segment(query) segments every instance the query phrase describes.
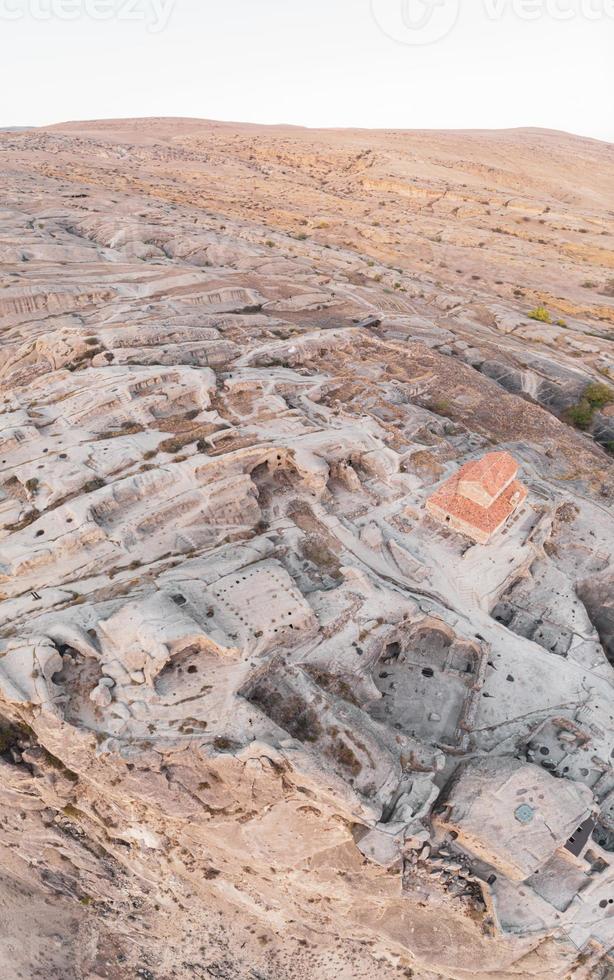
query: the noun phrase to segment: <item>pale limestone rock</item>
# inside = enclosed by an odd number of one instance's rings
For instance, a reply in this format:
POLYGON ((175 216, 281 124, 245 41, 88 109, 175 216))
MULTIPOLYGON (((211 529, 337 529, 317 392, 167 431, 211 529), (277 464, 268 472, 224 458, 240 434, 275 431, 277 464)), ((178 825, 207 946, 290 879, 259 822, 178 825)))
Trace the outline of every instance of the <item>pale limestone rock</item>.
MULTIPOLYGON (((564 413, 594 380, 609 385, 611 303, 606 291, 579 289, 588 274, 603 280, 613 173, 602 144, 534 131, 480 135, 256 130, 194 120, 119 120, 0 135, 4 166, 1 255, 6 283, 0 295, 0 831, 3 908, 19 911, 19 944, 4 927, 15 973, 91 977, 110 971, 187 977, 193 970, 241 980, 415 975, 423 980, 605 975, 611 967, 613 804, 609 583, 613 557, 611 463, 596 442, 565 424, 564 413), (519 460, 530 499, 497 539, 480 549, 426 519, 424 505, 435 484, 497 447, 519 460), (510 816, 503 778, 519 768, 538 795, 528 824, 510 816), (45 935, 37 895, 60 940, 26 956, 45 935), (550 325, 526 318, 537 301, 552 308, 550 325), (538 221, 549 244, 540 251, 533 234, 538 221)), ((594 439, 608 445, 611 411, 604 405, 591 422, 594 439)))

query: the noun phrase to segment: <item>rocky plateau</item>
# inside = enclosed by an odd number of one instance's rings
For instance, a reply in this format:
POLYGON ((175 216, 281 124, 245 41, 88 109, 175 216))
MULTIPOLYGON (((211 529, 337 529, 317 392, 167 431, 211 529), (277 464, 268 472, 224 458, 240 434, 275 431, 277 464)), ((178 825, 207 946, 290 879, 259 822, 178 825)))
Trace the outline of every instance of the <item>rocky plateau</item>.
POLYGON ((54 980, 329 980, 609 980, 614 969, 614 145, 548 131, 428 132, 305 130, 173 118, 73 123, 0 134, 0 966, 1 977, 54 980), (503 529, 482 546, 432 519, 425 502, 460 466, 495 451, 512 455, 527 495, 503 529))

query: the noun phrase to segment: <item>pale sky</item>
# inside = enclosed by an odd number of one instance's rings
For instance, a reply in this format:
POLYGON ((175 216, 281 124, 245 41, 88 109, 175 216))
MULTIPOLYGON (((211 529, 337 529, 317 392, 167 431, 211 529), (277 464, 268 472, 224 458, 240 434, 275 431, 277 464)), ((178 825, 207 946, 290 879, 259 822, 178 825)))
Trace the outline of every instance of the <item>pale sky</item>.
POLYGON ((398 128, 491 128, 534 126, 565 130, 614 142, 614 0, 0 0, 0 126, 41 125, 65 120, 139 116, 186 116, 251 122, 398 128))

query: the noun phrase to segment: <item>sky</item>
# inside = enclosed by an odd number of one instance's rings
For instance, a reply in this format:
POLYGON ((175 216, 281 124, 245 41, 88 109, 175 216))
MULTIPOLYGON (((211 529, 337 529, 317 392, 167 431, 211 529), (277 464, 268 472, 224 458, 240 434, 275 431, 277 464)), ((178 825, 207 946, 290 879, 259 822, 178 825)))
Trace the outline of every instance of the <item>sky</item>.
POLYGON ((43 125, 66 120, 142 116, 184 116, 225 120, 330 127, 353 126, 371 128, 496 128, 532 126, 563 130, 614 142, 614 0, 0 0, 0 126, 43 125))

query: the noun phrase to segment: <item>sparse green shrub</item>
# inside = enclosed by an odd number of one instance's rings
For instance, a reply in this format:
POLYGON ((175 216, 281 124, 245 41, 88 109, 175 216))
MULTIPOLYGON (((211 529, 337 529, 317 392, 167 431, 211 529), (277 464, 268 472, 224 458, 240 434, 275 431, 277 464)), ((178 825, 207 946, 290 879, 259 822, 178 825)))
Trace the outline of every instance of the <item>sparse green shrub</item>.
POLYGON ((556 325, 563 328, 567 326, 567 322, 563 319, 559 319, 556 321, 556 325))
POLYGON ((567 410, 566 415, 567 420, 576 427, 584 431, 588 429, 592 421, 594 411, 591 405, 586 399, 582 399, 581 401, 567 410))
POLYGON ((590 428, 595 412, 607 405, 614 403, 614 389, 602 383, 595 382, 589 385, 585 391, 582 399, 575 405, 569 408, 565 416, 567 421, 584 431, 590 428))
POLYGON ((432 411, 436 414, 443 416, 449 416, 452 410, 452 405, 448 400, 444 399, 436 399, 430 407, 432 411))
POLYGON ((543 306, 538 306, 533 310, 528 313, 528 317, 534 320, 550 324, 552 320, 551 316, 548 310, 543 306))
POLYGON ((606 405, 614 402, 614 390, 608 386, 602 383, 595 382, 588 386, 584 394, 584 397, 594 409, 601 409, 606 405))

